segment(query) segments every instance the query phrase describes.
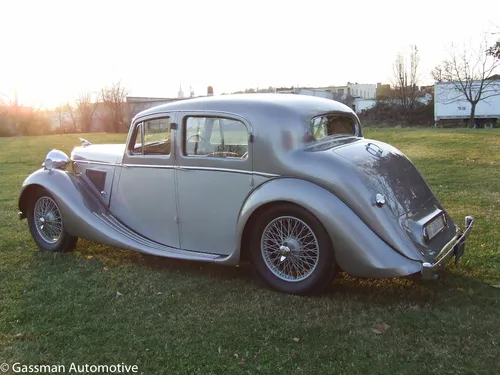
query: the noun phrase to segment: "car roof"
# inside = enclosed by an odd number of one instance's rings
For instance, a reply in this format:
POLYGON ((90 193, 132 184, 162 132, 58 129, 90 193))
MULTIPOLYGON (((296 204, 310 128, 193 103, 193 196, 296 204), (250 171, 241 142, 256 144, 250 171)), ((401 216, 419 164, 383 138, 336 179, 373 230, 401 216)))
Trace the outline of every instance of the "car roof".
POLYGON ((272 116, 277 116, 282 115, 287 117, 291 116, 303 118, 311 118, 318 114, 332 112, 341 112, 354 116, 354 112, 347 106, 339 102, 333 100, 317 97, 304 95, 263 93, 264 94, 236 94, 194 98, 180 100, 150 108, 141 112, 134 117, 134 120, 138 118, 158 113, 174 111, 211 111, 233 113, 251 119, 257 115, 266 114, 272 116))

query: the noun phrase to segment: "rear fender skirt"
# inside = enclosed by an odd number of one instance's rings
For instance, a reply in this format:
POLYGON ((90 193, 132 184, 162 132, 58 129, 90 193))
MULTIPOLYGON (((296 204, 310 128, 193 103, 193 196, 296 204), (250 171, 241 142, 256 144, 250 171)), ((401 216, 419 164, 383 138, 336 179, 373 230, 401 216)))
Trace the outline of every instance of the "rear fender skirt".
MULTIPOLYGON (((278 178, 265 183, 252 192, 241 209, 237 226, 237 238, 241 238, 246 224, 254 212, 263 205, 278 201, 284 201, 296 204, 308 210, 320 220, 331 238, 337 262, 342 270, 353 276, 368 277, 398 277, 420 272, 422 261, 407 258, 396 251, 385 242, 376 234, 342 201, 327 190, 313 183, 304 180, 293 178, 278 178)), ((239 259, 241 250, 238 245, 235 252, 226 258, 220 258, 216 261, 233 263, 235 258, 239 259)), ((415 259, 420 259, 417 249, 404 249, 415 254, 415 259)))

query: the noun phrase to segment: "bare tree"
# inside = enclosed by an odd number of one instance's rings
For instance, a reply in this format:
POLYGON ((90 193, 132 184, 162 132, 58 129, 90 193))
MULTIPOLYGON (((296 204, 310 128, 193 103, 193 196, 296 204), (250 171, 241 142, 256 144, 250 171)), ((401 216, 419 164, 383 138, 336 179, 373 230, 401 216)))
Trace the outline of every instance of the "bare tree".
POLYGON ((73 133, 77 132, 77 123, 73 109, 69 103, 66 103, 56 108, 57 113, 58 117, 60 132, 65 133, 73 133))
POLYGON ((92 120, 94 116, 95 111, 97 107, 97 103, 93 102, 91 93, 85 92, 87 93, 82 93, 77 96, 76 103, 77 107, 80 117, 80 127, 81 131, 86 133, 92 131, 92 120))
POLYGON ((102 88, 100 94, 100 98, 102 101, 107 112, 105 121, 106 131, 118 132, 126 130, 126 126, 124 126, 126 114, 126 107, 125 103, 128 92, 122 85, 120 81, 113 83, 109 86, 102 88))
POLYGON ((474 120, 476 107, 478 103, 494 96, 500 95, 500 91, 492 78, 496 70, 500 65, 500 60, 495 58, 487 53, 488 50, 486 40, 475 47, 464 47, 460 49, 453 45, 449 51, 448 56, 442 63, 435 67, 431 74, 435 81, 449 83, 442 98, 435 98, 441 102, 447 104, 466 100, 471 105, 471 109, 469 119, 469 127, 474 127, 474 120))
POLYGON ((403 108, 406 117, 408 117, 410 112, 414 109, 417 100, 419 76, 418 72, 418 68, 420 60, 417 45, 411 45, 409 55, 407 55, 400 53, 395 60, 393 68, 394 74, 393 85, 395 98, 398 104, 403 108))
POLYGON ((354 100, 354 98, 352 95, 343 93, 336 92, 332 92, 332 99, 339 102, 349 106, 351 108, 354 100))

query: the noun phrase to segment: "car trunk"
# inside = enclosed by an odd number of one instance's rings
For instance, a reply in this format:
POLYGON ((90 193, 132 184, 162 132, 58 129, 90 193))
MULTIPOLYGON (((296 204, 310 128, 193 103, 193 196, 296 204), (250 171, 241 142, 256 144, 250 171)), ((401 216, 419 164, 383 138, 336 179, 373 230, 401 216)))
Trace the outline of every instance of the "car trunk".
POLYGON ((373 192, 375 201, 375 194, 381 194, 385 199, 385 205, 390 209, 382 211, 397 220, 401 229, 427 261, 431 261, 436 258, 440 251, 456 234, 456 227, 451 219, 444 210, 417 169, 405 155, 395 148, 387 144, 373 140, 363 139, 345 146, 336 148, 334 152, 354 164, 360 176, 373 192))

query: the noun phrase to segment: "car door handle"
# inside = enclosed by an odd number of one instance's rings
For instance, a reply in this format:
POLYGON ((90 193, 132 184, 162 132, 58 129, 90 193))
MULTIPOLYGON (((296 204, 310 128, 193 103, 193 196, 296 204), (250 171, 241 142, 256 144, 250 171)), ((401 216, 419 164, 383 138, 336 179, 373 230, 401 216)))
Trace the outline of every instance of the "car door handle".
POLYGON ((190 170, 179 166, 174 166, 174 169, 182 171, 187 171, 190 170))

